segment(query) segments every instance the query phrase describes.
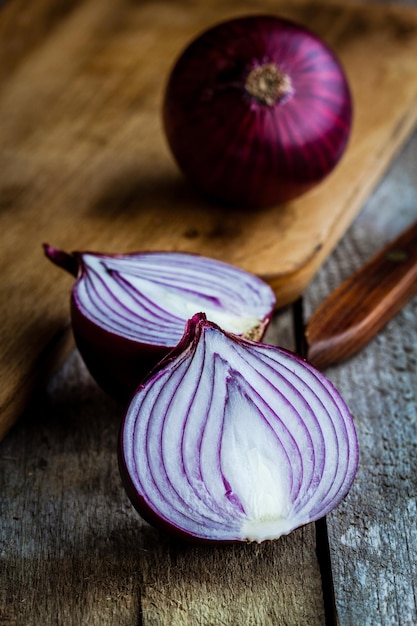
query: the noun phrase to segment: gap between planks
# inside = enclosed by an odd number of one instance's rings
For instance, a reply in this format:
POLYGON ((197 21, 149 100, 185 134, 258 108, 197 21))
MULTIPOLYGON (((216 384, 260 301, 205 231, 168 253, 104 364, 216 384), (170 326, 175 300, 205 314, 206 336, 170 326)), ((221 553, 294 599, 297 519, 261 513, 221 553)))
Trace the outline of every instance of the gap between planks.
MULTIPOLYGON (((323 602, 325 614, 325 626, 338 626, 339 623, 337 614, 335 594, 331 558, 329 540, 326 517, 315 521, 316 543, 316 552, 321 578, 323 598, 323 602)), ((302 297, 299 297, 292 306, 292 316, 295 347, 295 352, 304 359, 307 355, 307 343, 305 333, 305 325, 303 303, 302 297)))

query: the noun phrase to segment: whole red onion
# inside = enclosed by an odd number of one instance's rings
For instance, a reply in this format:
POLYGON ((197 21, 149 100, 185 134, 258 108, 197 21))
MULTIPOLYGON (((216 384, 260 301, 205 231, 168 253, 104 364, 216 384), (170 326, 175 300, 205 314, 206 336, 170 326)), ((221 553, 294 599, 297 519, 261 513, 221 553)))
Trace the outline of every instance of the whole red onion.
POLYGON ((275 16, 261 15, 234 19, 215 26, 196 38, 180 56, 171 73, 166 90, 163 109, 164 126, 169 145, 181 169, 195 186, 215 199, 242 206, 259 207, 280 203, 299 196, 325 178, 340 159, 346 147, 351 128, 352 104, 348 83, 341 65, 327 45, 316 35, 296 23, 275 16))

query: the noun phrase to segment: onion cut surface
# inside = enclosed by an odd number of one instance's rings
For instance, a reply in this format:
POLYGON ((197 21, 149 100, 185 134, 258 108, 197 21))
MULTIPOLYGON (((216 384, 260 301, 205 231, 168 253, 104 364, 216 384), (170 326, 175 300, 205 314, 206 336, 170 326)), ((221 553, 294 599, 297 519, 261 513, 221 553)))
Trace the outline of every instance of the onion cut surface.
POLYGON ((285 350, 239 338, 224 331, 198 313, 190 320, 180 343, 136 392, 126 414, 121 430, 119 454, 121 475, 132 502, 142 516, 155 525, 186 539, 205 542, 262 541, 274 539, 325 515, 341 502, 349 490, 357 468, 358 448, 354 424, 345 403, 328 379, 311 365, 285 350))
POLYGON ((71 292, 71 316, 75 340, 86 365, 98 383, 111 394, 123 400, 128 400, 143 378, 182 338, 187 320, 201 310, 228 331, 258 340, 262 338, 271 318, 276 304, 274 292, 265 282, 256 276, 239 268, 217 260, 193 254, 174 252, 147 252, 122 255, 107 255, 89 252, 68 254, 45 244, 45 253, 51 261, 70 272, 77 278, 71 292))
POLYGON ((236 334, 251 334, 264 320, 274 307, 275 298, 270 288, 262 281, 253 275, 227 264, 200 256, 181 253, 149 253, 112 257, 86 253, 82 255, 82 276, 75 286, 73 294, 79 309, 86 317, 106 330, 135 341, 174 347, 182 337, 186 321, 198 311, 203 311, 225 329, 236 334))

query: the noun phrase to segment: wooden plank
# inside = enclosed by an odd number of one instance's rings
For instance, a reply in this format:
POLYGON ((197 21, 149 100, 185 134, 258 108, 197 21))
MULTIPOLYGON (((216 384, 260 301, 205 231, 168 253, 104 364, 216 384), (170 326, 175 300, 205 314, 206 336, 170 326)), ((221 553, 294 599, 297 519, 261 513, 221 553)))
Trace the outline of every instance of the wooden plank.
MULTIPOLYGON (((359 439, 360 459, 357 477, 345 502, 327 517, 338 613, 341 625, 382 626, 388 624, 417 624, 416 588, 417 572, 416 496, 417 398, 416 389, 417 367, 416 319, 417 301, 415 297, 366 348, 348 362, 326 371, 346 400, 354 416, 359 439)), ((416 133, 384 181, 371 198, 361 214, 309 288, 305 300, 306 319, 325 296, 381 247, 417 218, 417 191, 415 173, 417 138, 416 133)))
POLYGON ((44 240, 67 249, 87 248, 111 252, 144 249, 184 249, 218 257, 264 276, 275 288, 280 306, 294 299, 305 287, 360 208, 363 201, 415 122, 417 83, 414 62, 417 52, 417 17, 416 11, 342 3, 314 2, 238 1, 134 3, 99 0, 60 4, 63 14, 45 0, 37 8, 23 9, 21 3, 10 3, 0 14, 0 29, 3 34, 2 88, 0 95, 0 228, 2 243, 0 250, 1 285, 0 372, 3 384, 0 393, 0 437, 18 417, 45 359, 45 352, 68 324, 69 277, 60 276, 42 257, 41 244, 44 240), (349 151, 337 171, 321 186, 297 202, 254 213, 229 212, 205 202, 185 185, 166 147, 161 130, 159 113, 163 87, 173 58, 191 37, 214 21, 246 12, 275 11, 309 24, 335 48, 347 68, 356 104, 355 126, 349 151), (18 44, 20 52, 13 63, 11 50, 18 44), (24 24, 31 17, 31 31, 24 24))
POLYGON ((416 495, 416 400, 415 385, 417 372, 415 330, 415 314, 417 299, 414 299, 373 343, 373 350, 363 352, 354 362, 331 374, 331 378, 343 393, 355 416, 360 444, 361 460, 356 482, 344 506, 329 518, 329 527, 335 583, 337 590, 337 605, 342 624, 360 623, 364 626, 377 626, 385 624, 414 624, 417 620, 416 593, 417 568, 416 495), (371 380, 363 372, 373 372, 371 380))
MULTIPOLYGON (((167 626, 210 624, 268 626, 323 625, 324 614, 320 575, 315 549, 315 528, 312 524, 278 541, 258 545, 212 546, 198 547, 176 542, 145 524, 132 508, 122 487, 117 467, 116 448, 120 411, 97 387, 88 375, 77 353, 73 352, 47 389, 0 446, 0 491, 2 495, 1 534, 0 600, 4 624, 87 626, 128 625, 167 626)), ((281 314, 269 332, 269 340, 291 347, 291 316, 281 314)))
POLYGON ((38 0, 28 3, 23 0, 3 0, 0 4, 0 76, 3 81, 9 74, 17 68, 21 61, 47 37, 72 10, 76 8, 81 0, 60 0, 59 4, 46 0, 38 0))

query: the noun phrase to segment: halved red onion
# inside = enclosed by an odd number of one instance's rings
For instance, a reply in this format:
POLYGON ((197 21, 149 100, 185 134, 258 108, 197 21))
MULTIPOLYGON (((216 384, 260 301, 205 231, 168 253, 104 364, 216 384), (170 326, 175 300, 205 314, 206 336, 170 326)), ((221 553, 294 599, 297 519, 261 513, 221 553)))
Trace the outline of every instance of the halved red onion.
POLYGON ((230 332, 260 340, 271 318, 275 305, 275 296, 271 288, 259 278, 241 269, 211 258, 179 252, 149 252, 120 255, 109 255, 87 252, 74 252, 69 254, 45 244, 44 248, 47 258, 77 277, 71 296, 71 319, 76 344, 89 370, 98 383, 112 395, 124 401, 128 400, 143 378, 157 362, 167 354, 182 338, 187 320, 194 314, 201 311, 230 332))
POLYGON ((202 314, 197 314, 189 321, 183 338, 177 347, 155 370, 134 395, 122 425, 119 450, 120 470, 128 495, 140 514, 151 523, 182 538, 194 541, 263 541, 277 538, 325 515, 341 502, 349 490, 357 468, 358 446, 353 421, 346 405, 330 381, 311 365, 284 349, 239 338, 223 331, 202 314))

